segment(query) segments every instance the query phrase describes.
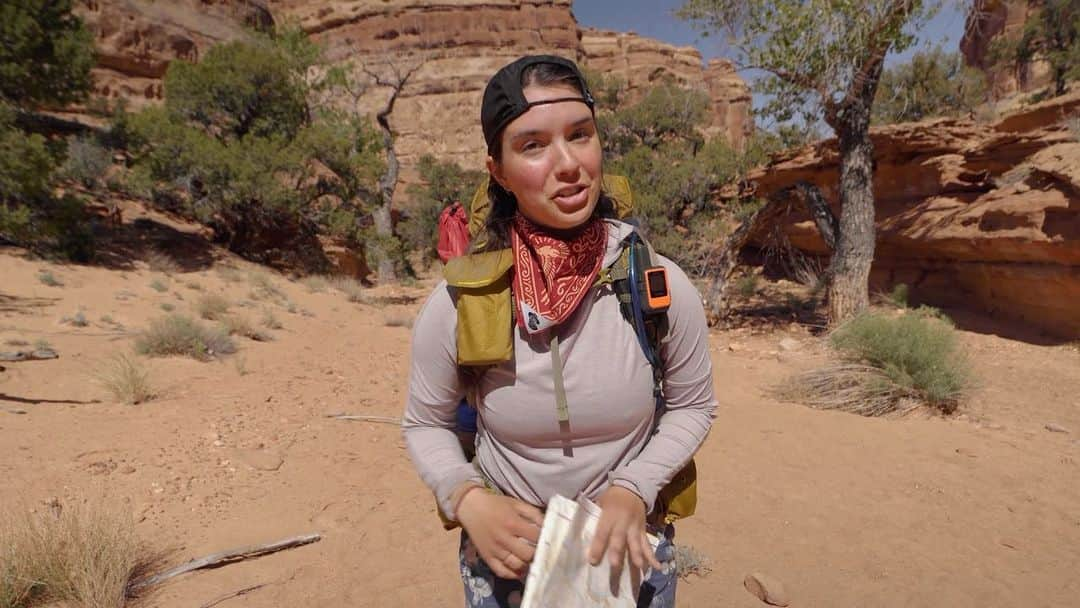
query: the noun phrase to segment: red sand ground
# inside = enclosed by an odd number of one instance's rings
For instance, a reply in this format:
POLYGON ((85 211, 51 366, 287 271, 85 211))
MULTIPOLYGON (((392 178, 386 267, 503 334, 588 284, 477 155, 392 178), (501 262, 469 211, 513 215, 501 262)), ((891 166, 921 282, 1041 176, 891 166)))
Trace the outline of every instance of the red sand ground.
MULTIPOLYGON (((135 270, 122 271, 28 260, 20 250, 0 250, 0 350, 18 350, 4 341, 47 339, 60 353, 59 360, 12 363, 0 375, 0 507, 55 498, 71 504, 99 494, 130 503, 140 536, 156 547, 173 547, 177 562, 228 548, 310 532, 324 534, 317 544, 174 579, 150 603, 165 608, 197 607, 232 591, 265 582, 262 589, 223 602, 223 606, 462 606, 456 562, 457 534, 442 532, 429 494, 416 477, 394 425, 329 420, 330 413, 400 416, 407 379, 409 329, 392 324, 413 317, 430 285, 370 293, 417 298, 408 304, 364 305, 349 303, 339 291, 315 292, 275 274, 274 281, 293 303, 255 298, 249 281, 227 281, 223 265, 250 267, 218 251, 214 267, 166 276, 137 261, 135 270), (269 308, 284 325, 266 344, 238 338, 240 353, 209 364, 178 357, 147 359, 162 398, 137 406, 120 405, 92 381, 92 372, 109 354, 131 350, 134 335, 169 302, 183 313, 204 293, 221 293, 254 322, 269 308), (91 325, 80 328, 59 322, 81 308, 91 325), (46 287, 36 275, 49 269, 65 286, 46 287), (160 293, 149 286, 156 277, 169 287, 160 293)), ((821 342, 795 327, 766 333, 716 332, 712 337, 719 410, 714 430, 698 456, 701 492, 698 515, 680 524, 676 538, 711 558, 712 573, 681 583, 680 606, 761 606, 742 586, 743 575, 758 570, 784 582, 795 606, 1080 606, 1080 352, 1070 348, 1038 346, 965 331, 962 337, 979 385, 954 418, 919 413, 898 419, 872 419, 775 402, 764 390, 793 371, 807 368, 824 358, 821 342), (784 337, 800 342, 794 351, 777 346, 784 337), (1047 431, 1048 422, 1071 432, 1047 431)))

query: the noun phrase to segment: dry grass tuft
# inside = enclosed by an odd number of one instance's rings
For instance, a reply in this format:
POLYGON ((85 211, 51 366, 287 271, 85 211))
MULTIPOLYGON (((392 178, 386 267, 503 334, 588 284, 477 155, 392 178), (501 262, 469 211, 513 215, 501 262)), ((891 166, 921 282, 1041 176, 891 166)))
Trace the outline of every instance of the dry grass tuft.
POLYGON ((869 416, 880 416, 896 411, 902 400, 916 396, 912 392, 897 385, 880 369, 868 365, 849 363, 841 363, 797 374, 789 378, 770 391, 777 399, 800 403, 818 409, 834 409, 869 416))
POLYGON ((312 293, 326 291, 329 285, 329 282, 325 276, 321 275, 310 275, 303 278, 300 282, 312 293))
POLYGON ((205 294, 196 301, 195 310, 200 318, 208 320, 220 320, 226 315, 230 306, 228 299, 218 294, 205 294))
POLYGON ((282 324, 276 317, 271 309, 268 308, 263 310, 263 314, 260 322, 262 326, 269 329, 278 330, 283 328, 282 324))
POLYGON ((221 278, 226 281, 232 283, 237 283, 242 282, 245 278, 244 272, 232 266, 217 266, 215 269, 221 278))
POLYGON ((145 259, 151 271, 160 272, 169 275, 175 274, 181 271, 181 268, 175 259, 165 252, 155 250, 146 255, 145 259))
POLYGON ((248 280, 253 288, 253 299, 276 298, 285 298, 285 294, 276 284, 268 273, 259 271, 248 273, 248 280))
POLYGON ((920 402, 933 406, 945 413, 952 413, 970 385, 968 368, 959 350, 955 331, 950 321, 934 309, 922 307, 897 315, 878 312, 867 312, 841 325, 830 336, 830 342, 844 362, 795 375, 772 391, 777 398, 803 403, 820 409, 837 409, 869 416, 877 416, 900 410, 906 411, 920 402))
POLYGON ((34 514, 29 509, 7 510, 0 514, 0 608, 27 608, 46 605, 77 606, 81 608, 124 608, 149 592, 141 583, 154 570, 163 564, 164 554, 151 552, 135 535, 133 522, 129 512, 102 504, 70 505, 62 506, 56 500, 34 514))
POLYGON ((118 402, 134 405, 152 400, 157 395, 149 379, 149 371, 141 361, 125 354, 119 353, 105 360, 95 372, 94 376, 97 382, 111 394, 118 402))
POLYGON ((703 577, 711 572, 710 559, 706 556, 690 546, 682 545, 675 545, 675 552, 676 575, 680 578, 686 579, 692 574, 703 577))
POLYGON ((64 284, 49 271, 42 271, 37 275, 38 281, 47 286, 58 287, 62 287, 64 284))
POLYGON ((234 353, 236 349, 228 333, 220 328, 207 327, 188 317, 176 314, 152 320, 149 328, 136 338, 135 348, 138 353, 153 356, 184 355, 203 361, 209 360, 215 356, 234 353))
POLYGON ((78 310, 74 315, 62 317, 62 322, 76 327, 85 327, 89 325, 89 322, 82 310, 78 310))
POLYGON ((355 279, 348 277, 338 277, 332 282, 333 287, 344 294, 349 302, 365 304, 369 303, 369 299, 362 284, 355 279))
POLYGON ((159 292, 164 292, 168 290, 167 286, 164 282, 159 279, 155 279, 150 282, 149 287, 159 292))
POLYGON ((1065 124, 1074 141, 1080 142, 1080 114, 1066 119, 1065 124))
POLYGON ((273 340, 273 336, 266 332, 259 329, 247 318, 239 315, 226 315, 220 319, 220 324, 223 330, 229 335, 238 335, 256 341, 264 342, 273 340))

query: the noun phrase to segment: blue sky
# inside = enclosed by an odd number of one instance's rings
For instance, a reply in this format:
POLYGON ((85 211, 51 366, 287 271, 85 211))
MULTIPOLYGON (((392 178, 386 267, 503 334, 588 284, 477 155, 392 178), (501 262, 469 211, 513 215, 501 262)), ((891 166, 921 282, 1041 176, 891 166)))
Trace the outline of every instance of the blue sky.
MULTIPOLYGON (((633 31, 640 35, 677 45, 691 45, 697 47, 705 60, 725 55, 722 36, 701 37, 691 25, 674 17, 673 11, 683 4, 680 0, 573 0, 573 12, 580 25, 619 31, 633 31)), ((940 44, 947 51, 957 51, 963 32, 967 2, 956 2, 948 1, 918 35, 918 42, 902 55, 891 54, 886 61, 886 66, 905 59, 916 50, 940 44)), ((759 106, 759 97, 755 94, 754 107, 759 106)), ((744 78, 752 80, 753 74, 744 74, 744 78)))

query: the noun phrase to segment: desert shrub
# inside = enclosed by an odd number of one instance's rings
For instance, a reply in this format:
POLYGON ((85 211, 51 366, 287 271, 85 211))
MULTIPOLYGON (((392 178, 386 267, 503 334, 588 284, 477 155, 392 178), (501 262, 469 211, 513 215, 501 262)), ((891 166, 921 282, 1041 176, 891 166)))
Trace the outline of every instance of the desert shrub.
POLYGON ((742 298, 749 298, 757 293, 758 285, 758 275, 750 274, 741 277, 735 281, 735 290, 742 298))
POLYGON ((155 278, 147 285, 152 289, 160 293, 164 292, 168 290, 168 286, 161 280, 155 278))
POLYGON ((180 272, 180 266, 172 256, 162 251, 155 250, 146 254, 145 260, 151 271, 160 272, 170 275, 180 272))
POLYGON ((987 96, 985 77, 980 71, 966 66, 959 52, 948 53, 937 47, 929 51, 915 53, 909 61, 884 70, 881 76, 872 110, 874 122, 882 124, 916 121, 932 117, 968 114, 985 101, 987 96))
POLYGON ((325 276, 321 275, 310 275, 301 279, 301 284, 305 286, 311 293, 323 292, 327 289, 329 282, 325 276))
POLYGON ((948 320, 928 314, 921 309, 895 316, 874 312, 865 313, 838 327, 829 337, 832 344, 847 360, 863 362, 881 370, 892 383, 914 393, 922 400, 947 412, 954 410, 958 401, 968 384, 968 373, 957 346, 956 332, 948 320))
POLYGON ((200 318, 208 320, 220 320, 227 314, 230 304, 228 299, 218 294, 205 294, 198 299, 195 305, 195 311, 200 318))
POLYGON ((309 80, 309 70, 319 58, 319 49, 296 29, 270 35, 258 35, 212 47, 198 63, 172 61, 165 77, 165 107, 148 108, 130 117, 131 147, 136 175, 171 205, 213 228, 215 238, 240 254, 262 261, 283 257, 311 267, 321 259, 314 234, 327 228, 329 199, 359 215, 367 215, 377 200, 377 180, 382 171, 381 140, 367 119, 308 105, 308 98, 315 88, 309 80))
POLYGON ((147 402, 154 398, 156 394, 149 378, 149 372, 143 363, 135 358, 121 353, 106 359, 95 372, 94 376, 97 382, 113 396, 119 402, 131 405, 147 402))
POLYGON ((253 289, 254 299, 273 298, 286 298, 285 294, 276 284, 268 273, 260 271, 249 273, 247 278, 253 289))
POLYGON ((888 301, 898 308, 907 308, 909 304, 909 289, 907 284, 901 283, 895 285, 886 297, 888 301))
POLYGON ((227 315, 220 318, 220 327, 229 335, 237 335, 261 342, 271 341, 273 338, 270 334, 255 327, 250 320, 245 317, 238 315, 227 315))
POLYGON ((52 351, 53 349, 51 343, 44 339, 35 340, 33 347, 35 351, 52 351))
POLYGON ((1065 121, 1066 128, 1071 135, 1074 141, 1080 142, 1080 116, 1072 116, 1065 121))
POLYGON ((63 317, 62 322, 69 324, 75 327, 85 327, 90 324, 82 310, 78 310, 75 314, 63 317))
POLYGON ((171 312, 175 310, 175 305, 169 302, 161 303, 159 307, 166 312, 171 312))
POLYGON ((96 187, 101 181, 112 162, 111 152, 99 143, 94 137, 86 136, 78 136, 68 141, 66 158, 61 168, 62 173, 70 179, 78 181, 88 188, 96 187))
POLYGON ((235 346, 226 331, 219 327, 207 327, 188 317, 176 313, 153 320, 148 329, 138 336, 135 343, 136 351, 140 354, 155 356, 182 355, 205 361, 217 356, 235 352, 235 346))
POLYGON ((765 205, 765 200, 760 198, 751 198, 747 199, 741 199, 734 205, 733 212, 733 216, 738 222, 742 223, 748 220, 759 210, 765 205))
POLYGON ((24 206, 32 205, 48 197, 55 161, 46 144, 46 139, 38 134, 27 133, 15 127, 14 122, 15 112, 0 100, 0 201, 12 205, 18 204, 24 206))
POLYGON ((271 309, 268 308, 263 310, 263 314, 260 323, 261 321, 262 326, 271 329, 282 329, 283 325, 276 317, 271 309))
POLYGON ((348 301, 351 302, 364 304, 368 303, 369 299, 363 286, 359 281, 350 277, 336 277, 332 283, 334 288, 343 293, 348 301))
POLYGON ((53 275, 52 271, 42 271, 37 274, 38 281, 47 286, 58 287, 62 287, 63 283, 53 275))
POLYGON ((140 584, 162 563, 161 555, 153 552, 138 540, 130 513, 120 508, 107 505, 102 501, 81 505, 62 505, 54 500, 47 508, 34 511, 24 508, 4 511, 0 516, 0 608, 30 608, 34 606, 59 605, 93 608, 122 608, 150 590, 140 584))
POLYGON ((680 544, 675 546, 675 559, 676 575, 680 578, 686 579, 692 574, 702 577, 706 576, 711 570, 711 560, 695 548, 684 544, 680 544))
POLYGON ((64 214, 70 207, 65 203, 52 201, 51 190, 57 160, 44 135, 28 131, 25 121, 17 125, 16 116, 28 116, 45 106, 57 107, 82 100, 91 85, 90 71, 94 64, 93 37, 79 17, 73 14, 70 0, 45 2, 4 2, 0 22, 0 89, 0 239, 24 245, 42 245, 52 249, 58 245, 61 253, 77 261, 87 261, 88 228, 75 224, 46 224, 53 214, 64 214), (63 228, 76 229, 74 234, 64 235, 63 228))

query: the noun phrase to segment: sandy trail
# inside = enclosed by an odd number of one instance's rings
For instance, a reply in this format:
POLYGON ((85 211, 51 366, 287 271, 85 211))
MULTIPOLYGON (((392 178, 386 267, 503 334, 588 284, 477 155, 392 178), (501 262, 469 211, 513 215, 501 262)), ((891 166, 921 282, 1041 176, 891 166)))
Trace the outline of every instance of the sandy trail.
MULTIPOLYGON (((328 419, 328 412, 399 416, 403 406, 410 330, 386 323, 415 315, 429 286, 372 292, 413 299, 405 304, 355 305, 333 290, 316 294, 279 276, 274 280, 292 303, 253 298, 248 282, 230 282, 212 268, 166 277, 143 268, 122 271, 30 261, 9 250, 0 253, 0 350, 15 350, 3 341, 47 339, 62 355, 58 360, 9 364, 0 377, 0 504, 76 501, 99 494, 130 503, 141 536, 156 547, 173 547, 176 562, 231 547, 317 531, 325 537, 317 544, 176 579, 162 588, 151 605, 190 608, 245 587, 265 582, 264 588, 224 601, 221 606, 462 606, 456 562, 457 535, 441 531, 432 501, 408 461, 399 429, 390 425, 328 419), (185 312, 201 294, 216 292, 250 306, 233 306, 256 321, 267 308, 284 324, 267 344, 239 339, 240 354, 207 364, 177 357, 149 360, 162 399, 134 407, 115 403, 88 376, 104 356, 130 348, 133 333, 161 313, 162 302, 185 312), (78 329, 58 322, 81 308, 92 324, 78 329), (66 285, 46 287, 36 277, 47 268, 66 285), (155 277, 169 285, 163 293, 148 286, 155 277)), ((678 525, 677 539, 711 558, 712 574, 688 579, 680 589, 680 606, 762 606, 741 587, 744 574, 760 570, 784 582, 796 606, 1076 606, 1080 584, 1080 352, 964 332, 963 340, 981 386, 954 418, 917 414, 900 419, 869 419, 776 402, 763 394, 768 385, 823 358, 821 345, 797 327, 753 335, 743 330, 713 333, 716 389, 721 403, 714 430, 698 456, 701 491, 698 515, 678 525), (790 352, 777 346, 785 336, 800 341, 790 352), (1048 431, 1047 422, 1062 426, 1068 433, 1048 431)))

